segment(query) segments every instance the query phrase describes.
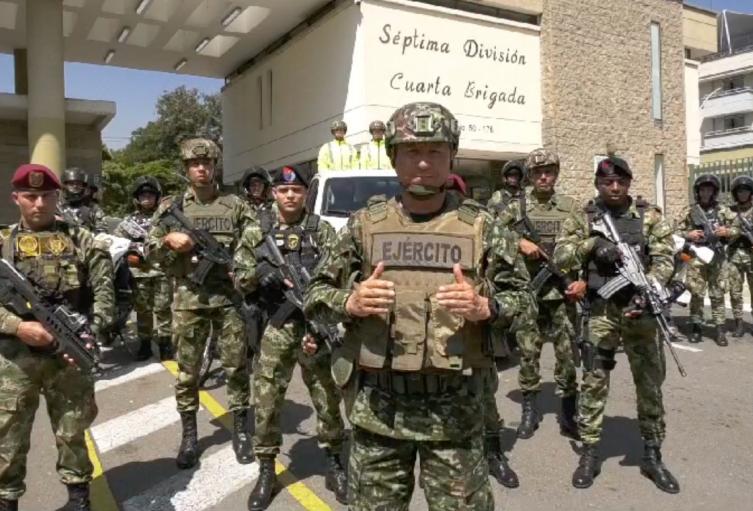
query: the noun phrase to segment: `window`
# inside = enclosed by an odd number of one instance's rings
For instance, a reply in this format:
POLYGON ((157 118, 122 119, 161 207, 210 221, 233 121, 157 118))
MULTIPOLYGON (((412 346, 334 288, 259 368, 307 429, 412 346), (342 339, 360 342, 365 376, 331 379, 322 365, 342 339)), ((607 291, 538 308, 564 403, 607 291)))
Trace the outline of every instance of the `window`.
POLYGON ((261 75, 257 77, 258 101, 259 123, 258 127, 261 131, 264 127, 264 117, 263 113, 264 109, 264 92, 262 76, 261 75))
POLYGON ((664 163, 662 154, 656 154, 655 157, 654 167, 655 189, 655 204, 664 211, 665 209, 665 198, 664 175, 664 163))
POLYGON ((651 75, 652 97, 652 114, 655 121, 662 121, 662 92, 661 69, 661 31, 659 23, 652 22, 650 27, 651 45, 651 75))
POLYGON ((745 125, 745 119, 744 115, 734 115, 723 118, 723 127, 722 129, 726 130, 730 130, 740 128, 745 125))
POLYGON ((386 195, 389 199, 399 194, 401 187, 395 175, 387 175, 383 177, 370 176, 366 177, 339 177, 327 179, 324 184, 323 197, 323 208, 320 214, 348 218, 353 212, 365 207, 369 198, 375 195, 386 195))
POLYGON ((737 76, 728 79, 724 81, 723 88, 725 90, 732 90, 739 89, 744 87, 744 76, 737 76))
POLYGON ((318 214, 319 212, 315 211, 315 207, 318 191, 319 179, 316 177, 314 177, 308 188, 307 195, 305 203, 305 207, 307 212, 313 214, 318 214))
POLYGON ((267 71, 268 102, 268 125, 271 126, 273 122, 273 73, 271 69, 267 71))

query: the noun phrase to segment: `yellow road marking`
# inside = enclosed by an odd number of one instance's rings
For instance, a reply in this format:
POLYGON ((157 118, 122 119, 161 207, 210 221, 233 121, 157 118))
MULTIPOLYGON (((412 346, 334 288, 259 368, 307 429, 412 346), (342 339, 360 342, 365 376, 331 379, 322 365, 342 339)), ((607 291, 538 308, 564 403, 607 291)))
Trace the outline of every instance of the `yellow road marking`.
POLYGON ((92 508, 98 511, 118 511, 119 507, 112 492, 106 477, 103 472, 102 465, 97 452, 96 445, 91 435, 89 429, 85 433, 85 439, 89 457, 93 467, 92 480, 90 486, 92 508))
MULTIPOLYGON (((309 488, 304 483, 300 481, 280 462, 276 460, 275 471, 278 476, 279 480, 292 497, 296 499, 303 508, 310 511, 331 511, 331 507, 323 501, 309 488)), ((208 392, 200 389, 199 394, 199 399, 202 406, 211 414, 228 430, 232 431, 233 427, 232 421, 229 412, 208 392)), ((167 361, 162 363, 176 378, 178 374, 178 367, 176 362, 172 361, 167 361)))

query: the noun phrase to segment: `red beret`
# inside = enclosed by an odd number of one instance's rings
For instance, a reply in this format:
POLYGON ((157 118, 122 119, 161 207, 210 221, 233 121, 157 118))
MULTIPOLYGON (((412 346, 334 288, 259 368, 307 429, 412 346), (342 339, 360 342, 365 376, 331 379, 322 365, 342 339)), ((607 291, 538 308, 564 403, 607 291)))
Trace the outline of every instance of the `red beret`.
POLYGON ((61 188, 61 182, 55 173, 46 166, 39 164, 24 164, 17 168, 11 180, 11 185, 15 191, 42 191, 57 190, 61 188))

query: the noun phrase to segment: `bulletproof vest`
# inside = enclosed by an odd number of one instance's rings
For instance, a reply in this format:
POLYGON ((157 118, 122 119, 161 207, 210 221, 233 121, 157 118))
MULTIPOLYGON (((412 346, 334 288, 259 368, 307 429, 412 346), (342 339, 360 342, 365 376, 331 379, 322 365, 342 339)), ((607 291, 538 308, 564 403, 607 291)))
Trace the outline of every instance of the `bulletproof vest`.
POLYGON ((501 195, 501 200, 497 204, 495 208, 498 214, 503 212, 513 200, 518 200, 523 192, 519 190, 514 191, 507 189, 503 189, 501 195))
POLYGON ((77 256, 76 250, 77 242, 75 235, 75 228, 59 221, 54 230, 39 232, 20 231, 17 226, 13 226, 8 237, 2 245, 2 257, 12 263, 19 272, 23 274, 40 288, 46 299, 53 303, 64 302, 77 311, 86 314, 91 304, 92 297, 87 284, 87 273, 85 265, 77 256))
POLYGON ((283 229, 275 221, 275 212, 268 209, 259 212, 260 224, 263 236, 271 235, 275 240, 277 246, 284 257, 295 264, 300 264, 311 273, 318 260, 319 253, 316 241, 320 218, 317 214, 308 214, 304 223, 283 229))
MULTIPOLYGON (((712 230, 723 224, 720 215, 720 209, 718 203, 713 203, 712 205, 705 207, 699 205, 703 211, 710 225, 712 230)), ((703 230, 704 226, 702 222, 699 218, 695 218, 693 214, 691 214, 691 222, 694 229, 703 230)), ((707 240, 703 240, 695 244, 706 246, 710 244, 707 240)), ((726 237, 719 240, 723 245, 727 242, 726 237)), ((692 207, 695 208, 696 204, 692 207)))
POLYGON ((465 275, 478 285, 483 277, 483 232, 484 218, 477 208, 465 204, 440 214, 436 218, 423 222, 414 222, 400 211, 400 205, 393 199, 388 202, 376 201, 370 203, 362 229, 363 260, 361 274, 369 276, 380 261, 384 263, 385 270, 382 278, 395 284, 395 302, 389 314, 358 319, 347 329, 345 343, 357 352, 360 366, 367 368, 427 372, 442 370, 460 371, 472 367, 490 367, 490 358, 484 353, 488 340, 486 328, 451 313, 437 303, 436 294, 439 286, 454 283, 453 264, 460 264, 465 275))
MULTIPOLYGON (((611 215, 614 225, 622 241, 633 247, 640 257, 645 267, 648 262, 648 253, 643 230, 645 211, 649 205, 639 197, 636 201, 636 207, 639 213, 637 217, 625 214, 619 216, 611 215)), ((589 292, 595 292, 610 280, 620 274, 617 265, 609 265, 597 264, 592 256, 587 262, 588 286, 589 292)), ((589 231, 593 222, 601 212, 600 208, 592 202, 585 208, 589 221, 589 231)), ((631 297, 634 290, 629 286, 613 297, 614 302, 626 304, 631 297)))
POLYGON ((554 251, 556 239, 560 232, 562 223, 572 211, 574 201, 569 197, 558 195, 553 196, 554 206, 550 203, 542 204, 534 199, 528 199, 527 215, 530 221, 541 240, 541 247, 551 256, 554 251))
POLYGON ((63 211, 69 213, 73 220, 74 220, 82 226, 90 230, 94 230, 95 222, 94 216, 92 208, 81 203, 76 203, 76 205, 70 204, 63 206, 63 211))
MULTIPOLYGON (((730 255, 734 251, 740 249, 749 250, 753 247, 750 241, 745 235, 741 235, 729 244, 730 255)), ((745 210, 742 210, 740 204, 736 204, 730 209, 735 213, 746 219, 749 223, 753 224, 753 206, 745 210)), ((742 230, 744 226, 740 225, 740 229, 742 230)))

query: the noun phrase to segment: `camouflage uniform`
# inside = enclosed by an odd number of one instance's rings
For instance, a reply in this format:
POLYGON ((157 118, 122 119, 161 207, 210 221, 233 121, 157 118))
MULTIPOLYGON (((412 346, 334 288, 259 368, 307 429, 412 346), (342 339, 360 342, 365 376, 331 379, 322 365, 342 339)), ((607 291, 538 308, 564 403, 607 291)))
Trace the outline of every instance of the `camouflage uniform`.
MULTIPOLYGON (((724 247, 721 247, 710 264, 706 265, 696 257, 690 261, 688 267, 686 277, 686 285, 691 293, 690 312, 690 319, 692 324, 699 325, 703 322, 703 300, 708 286, 713 322, 716 327, 723 327, 725 320, 725 309, 724 298, 726 283, 726 265, 724 247)), ((727 206, 715 203, 712 207, 707 208, 703 211, 711 221, 720 225, 731 227, 736 215, 727 206)), ((686 237, 690 231, 704 228, 695 224, 691 216, 691 211, 695 205, 692 205, 686 210, 676 228, 679 235, 686 237)))
POLYGON ((60 208, 62 213, 69 221, 73 220, 94 233, 108 232, 108 225, 105 213, 99 205, 93 201, 86 201, 84 202, 66 202, 62 203, 60 208))
POLYGON ((749 239, 741 235, 742 230, 738 216, 744 216, 748 222, 753 222, 753 208, 748 204, 744 205, 736 204, 729 209, 736 216, 733 222, 733 232, 727 252, 728 260, 726 273, 734 319, 739 323, 737 336, 742 335, 743 300, 743 289, 746 278, 751 296, 751 300, 753 304, 753 260, 752 253, 753 249, 749 239))
MULTIPOLYGON (((21 319, 0 305, 0 499, 17 500, 25 491, 26 459, 29 448, 33 420, 39 403, 39 394, 44 394, 58 450, 57 470, 62 482, 68 485, 87 483, 92 479, 92 468, 85 440, 85 433, 97 415, 93 377, 70 366, 60 358, 35 351, 14 336, 21 319)), ((3 258, 13 262, 16 268, 45 290, 56 290, 49 295, 63 298, 80 312, 93 315, 95 326, 100 328, 111 321, 114 303, 111 262, 106 242, 94 239, 90 231, 63 221, 56 221, 47 230, 31 232, 14 225, 0 232, 3 258), (93 306, 89 309, 87 295, 93 298, 93 306)))

